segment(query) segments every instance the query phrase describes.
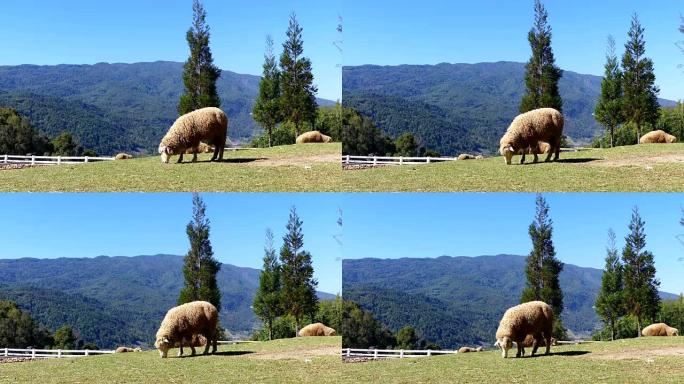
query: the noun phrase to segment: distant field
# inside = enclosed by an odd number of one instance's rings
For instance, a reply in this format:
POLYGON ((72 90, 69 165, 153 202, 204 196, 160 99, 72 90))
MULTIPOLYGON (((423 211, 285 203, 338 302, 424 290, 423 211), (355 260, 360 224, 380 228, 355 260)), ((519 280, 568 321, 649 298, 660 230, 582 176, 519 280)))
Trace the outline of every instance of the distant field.
MULTIPOLYGON (((18 169, 0 170, 0 191, 22 191, 107 192, 111 191, 142 192, 233 191, 237 192, 308 191, 339 191, 339 182, 342 172, 340 162, 341 144, 327 144, 296 145, 233 152, 226 150, 223 163, 210 163, 211 154, 200 155, 198 163, 162 164, 158 156, 129 160, 73 165, 57 165, 18 169)), ((186 162, 193 157, 186 155, 186 162)))
MULTIPOLYGON (((620 147, 611 149, 588 149, 575 152, 561 153, 561 161, 556 163, 541 163, 519 165, 519 156, 514 157, 514 165, 506 166, 502 157, 412 166, 389 166, 367 169, 346 171, 340 187, 342 191, 452 191, 521 192, 542 191, 546 192, 565 191, 587 192, 614 191, 634 192, 641 191, 665 192, 684 191, 684 143, 666 145, 658 144, 620 147)), ((532 158, 528 156, 526 161, 530 162, 532 158)))
POLYGON ((551 355, 517 359, 502 359, 498 351, 409 359, 397 359, 356 363, 343 363, 339 357, 340 337, 326 338, 301 338, 226 347, 221 347, 219 355, 162 359, 153 351, 92 357, 70 360, 66 359, 0 364, 0 383, 31 382, 47 383, 68 382, 80 383, 147 382, 224 382, 247 383, 257 382, 298 383, 368 383, 514 382, 611 383, 639 382, 654 383, 684 383, 684 337, 668 338, 649 338, 554 347, 551 355))

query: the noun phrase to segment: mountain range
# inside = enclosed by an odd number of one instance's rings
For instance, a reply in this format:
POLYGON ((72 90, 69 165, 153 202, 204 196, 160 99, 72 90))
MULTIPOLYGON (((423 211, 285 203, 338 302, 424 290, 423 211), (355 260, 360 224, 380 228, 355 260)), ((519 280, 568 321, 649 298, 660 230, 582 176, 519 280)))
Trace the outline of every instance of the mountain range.
MULTIPOLYGON (((361 114, 371 118, 379 129, 393 137, 405 132, 412 132, 423 145, 444 155, 456 155, 461 152, 478 152, 491 153, 498 150, 498 141, 518 112, 519 102, 525 90, 524 78, 525 64, 514 62, 493 62, 493 63, 380 66, 374 65, 348 66, 343 68, 343 104, 347 107, 356 108, 361 114)), ((566 123, 564 133, 577 144, 585 144, 602 133, 602 128, 592 116, 600 91, 602 77, 565 71, 559 83, 566 123)), ((668 100, 660 100, 662 105, 671 106, 676 103, 668 100)))
MULTIPOLYGON (((512 255, 498 255, 494 256, 382 259, 343 259, 343 296, 345 300, 356 301, 363 308, 372 312, 375 318, 395 332, 404 326, 410 325, 427 339, 445 348, 457 348, 463 345, 492 343, 499 320, 506 309, 519 303, 520 295, 525 285, 525 257, 512 255)), ((566 264, 560 276, 560 282, 564 295, 564 309, 562 317, 565 326, 574 337, 587 337, 595 330, 600 329, 602 325, 593 308, 601 283, 602 270, 566 264)), ((661 298, 674 299, 675 295, 661 292, 661 298)))
MULTIPOLYGON (((26 258, 0 261, 0 300, 11 300, 30 313, 33 318, 53 331, 63 324, 71 325, 86 342, 95 342, 100 348, 111 348, 120 345, 150 345, 154 340, 154 335, 167 310, 175 305, 183 282, 183 257, 172 255, 155 255, 151 256, 39 259, 26 258)), ((235 336, 246 336, 260 326, 260 322, 252 312, 251 305, 258 286, 260 270, 223 264, 216 280, 222 293, 220 316, 221 325, 235 336)), ((333 299, 333 295, 319 292, 320 299, 333 299)))

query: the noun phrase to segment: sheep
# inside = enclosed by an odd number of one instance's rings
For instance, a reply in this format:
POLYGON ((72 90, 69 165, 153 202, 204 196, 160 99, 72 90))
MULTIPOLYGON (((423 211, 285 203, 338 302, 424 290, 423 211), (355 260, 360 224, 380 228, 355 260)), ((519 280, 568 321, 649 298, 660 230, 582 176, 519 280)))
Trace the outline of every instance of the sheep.
MULTIPOLYGON (((534 335, 530 334, 528 334, 525 338, 523 342, 523 346, 526 347, 532 347, 534 346, 534 342, 535 340, 534 335)), ((542 339, 537 340, 537 346, 546 346, 546 342, 544 338, 540 338, 542 339)), ((552 337, 551 340, 551 345, 553 346, 557 345, 557 341, 556 339, 552 337)))
POLYGON ((457 159, 460 160, 472 160, 477 158, 476 156, 468 154, 460 154, 457 159))
POLYGON ((296 144, 317 143, 328 143, 332 142, 332 137, 325 135, 318 131, 310 131, 304 133, 300 135, 296 138, 296 144))
POLYGON ((216 149, 212 146, 205 143, 201 142, 200 142, 198 146, 194 148, 188 148, 185 150, 185 154, 206 153, 210 153, 214 151, 216 149))
POLYGON ((141 352, 141 348, 140 347, 132 348, 120 346, 115 351, 115 353, 122 353, 137 352, 141 352))
POLYGON ((115 160, 124 160, 133 159, 133 156, 129 154, 124 153, 120 153, 115 156, 115 160))
POLYGON ((639 140, 639 144, 658 143, 676 143, 678 138, 665 132, 661 130, 656 130, 647 133, 642 136, 639 140))
MULTIPOLYGON (((525 154, 533 154, 531 155, 540 154, 547 154, 549 153, 551 148, 549 144, 545 142, 539 141, 534 145, 525 149, 525 154)), ((518 154, 523 154, 523 150, 519 150, 518 154)))
POLYGON ((678 329, 671 327, 664 323, 655 323, 645 327, 642 331, 642 336, 678 336, 678 329))
MULTIPOLYGON (((228 119, 223 111, 218 108, 210 107, 193 111, 178 118, 160 142, 158 151, 161 155, 161 159, 163 163, 168 163, 171 155, 179 155, 178 163, 183 162, 183 155, 187 149, 195 149, 199 147, 201 141, 214 146, 214 153, 210 161, 219 161, 223 159, 223 153, 227 138, 228 126, 228 119)), ((197 152, 193 150, 193 162, 197 161, 197 152)))
POLYGON ((458 349, 457 353, 462 353, 479 352, 483 350, 483 348, 482 346, 476 347, 478 348, 468 347, 465 346, 458 349))
MULTIPOLYGON (((496 333, 496 341, 495 346, 502 350, 502 357, 506 358, 508 354, 508 350, 512 348, 513 341, 517 346, 517 350, 516 357, 524 356, 524 341, 526 336, 530 334, 534 336, 535 341, 544 338, 546 342, 546 349, 545 353, 548 354, 550 350, 554 317, 552 308, 546 303, 539 301, 532 301, 509 308, 503 315, 496 333)), ((533 342, 532 356, 536 353, 538 343, 533 342)))
POLYGON ((163 359, 167 357, 168 350, 176 345, 180 347, 178 356, 183 355, 183 345, 190 345, 193 356, 195 353, 195 349, 191 342, 194 336, 201 335, 207 339, 204 354, 207 354, 211 344, 213 348, 212 353, 216 353, 218 333, 217 331, 218 319, 218 312, 215 306, 208 302, 204 301, 194 301, 170 309, 164 318, 156 335, 155 347, 159 350, 160 355, 163 359))
MULTIPOLYGON (((510 165, 512 157, 517 154, 522 152, 521 165, 525 160, 525 152, 531 148, 535 148, 539 146, 539 142, 549 143, 549 150, 545 161, 549 161, 554 154, 554 161, 559 160, 560 146, 562 137, 564 122, 563 115, 558 111, 552 108, 541 108, 521 114, 516 117, 500 140, 500 146, 499 153, 505 157, 506 164, 510 165)), ((534 162, 538 160, 536 152, 534 154, 534 162)))
MULTIPOLYGON (((194 334, 196 335, 193 335, 189 342, 186 342, 185 346, 196 347, 201 347, 206 345, 207 341, 207 339, 203 336, 198 334, 194 334)), ((177 348, 181 346, 179 341, 178 343, 174 343, 173 347, 177 348)))
POLYGON ((321 323, 314 323, 304 327, 299 331, 298 336, 302 337, 315 336, 335 336, 336 334, 335 329, 328 327, 321 323))

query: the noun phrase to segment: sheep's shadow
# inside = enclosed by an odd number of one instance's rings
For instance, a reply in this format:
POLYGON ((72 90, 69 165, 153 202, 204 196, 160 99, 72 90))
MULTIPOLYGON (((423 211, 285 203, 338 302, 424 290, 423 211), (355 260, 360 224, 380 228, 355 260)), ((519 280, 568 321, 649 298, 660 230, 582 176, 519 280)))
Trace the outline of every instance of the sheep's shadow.
MULTIPOLYGON (((213 355, 217 356, 239 356, 243 355, 252 354, 256 352, 250 351, 220 351, 213 354, 213 355)), ((205 355, 202 353, 198 353, 194 355, 186 354, 182 356, 176 356, 179 358, 193 358, 205 356, 213 356, 210 354, 205 355)))
POLYGON ((547 355, 543 353, 540 354, 538 353, 533 356, 527 355, 526 354, 525 358, 538 358, 548 356, 579 356, 591 353, 588 351, 562 351, 560 352, 551 352, 547 355))
MULTIPOLYGON (((269 160, 266 158, 236 158, 232 159, 225 159, 217 161, 205 160, 199 160, 194 163, 233 163, 235 164, 250 163, 263 160, 269 160)), ((184 161, 181 163, 175 163, 181 165, 194 164, 192 161, 184 161)))
POLYGON ((558 159, 560 160, 546 162, 543 160, 537 161, 539 162, 527 161, 522 164, 518 163, 518 165, 524 165, 522 166, 531 165, 536 165, 548 163, 555 163, 576 164, 587 163, 602 160, 604 160, 599 158, 571 158, 567 159, 558 159))

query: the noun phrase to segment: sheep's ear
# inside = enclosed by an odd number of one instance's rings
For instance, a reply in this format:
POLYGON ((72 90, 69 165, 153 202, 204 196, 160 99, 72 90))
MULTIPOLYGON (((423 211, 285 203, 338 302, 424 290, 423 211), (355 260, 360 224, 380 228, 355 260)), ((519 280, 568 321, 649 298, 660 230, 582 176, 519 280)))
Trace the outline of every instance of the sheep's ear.
POLYGON ((166 343, 170 343, 169 339, 165 337, 164 339, 163 337, 163 341, 166 343))
POLYGON ((511 145, 509 145, 508 150, 511 152, 515 152, 515 151, 511 145))

